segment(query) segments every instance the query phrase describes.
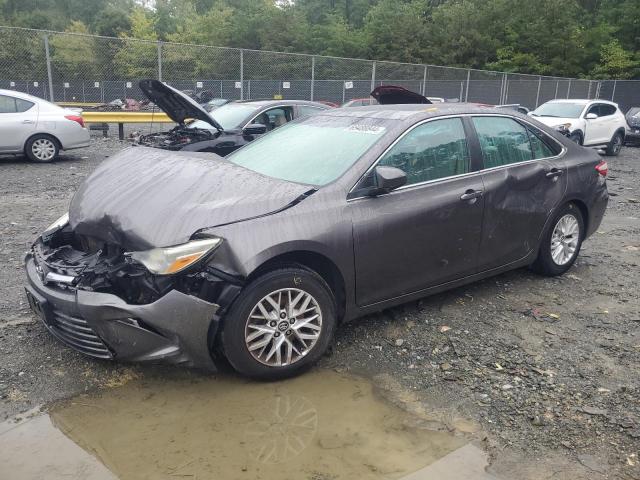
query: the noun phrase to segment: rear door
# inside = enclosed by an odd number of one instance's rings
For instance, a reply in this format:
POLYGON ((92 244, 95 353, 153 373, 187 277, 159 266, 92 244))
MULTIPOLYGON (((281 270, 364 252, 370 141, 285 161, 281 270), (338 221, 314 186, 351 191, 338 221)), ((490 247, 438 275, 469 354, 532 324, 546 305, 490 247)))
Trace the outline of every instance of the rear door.
POLYGON ((38 117, 37 113, 38 111, 37 106, 33 102, 10 96, 4 95, 0 95, 0 151, 9 152, 18 152, 23 150, 26 140, 34 133, 38 117))
POLYGON ((379 160, 377 165, 394 166, 406 172, 408 180, 406 185, 386 195, 350 199, 347 206, 352 211, 356 278, 356 300, 359 305, 368 305, 421 290, 425 288, 472 274, 475 270, 480 237, 483 208, 482 183, 479 172, 472 172, 465 128, 461 118, 448 118, 429 121, 410 128, 379 160))
POLYGON ((479 257, 479 270, 484 271, 510 264, 526 257, 537 245, 547 219, 551 213, 562 201, 567 185, 567 172, 558 154, 563 151, 562 146, 535 127, 510 117, 488 116, 475 116, 471 119, 477 134, 483 161, 482 179, 484 184, 485 206, 479 257))

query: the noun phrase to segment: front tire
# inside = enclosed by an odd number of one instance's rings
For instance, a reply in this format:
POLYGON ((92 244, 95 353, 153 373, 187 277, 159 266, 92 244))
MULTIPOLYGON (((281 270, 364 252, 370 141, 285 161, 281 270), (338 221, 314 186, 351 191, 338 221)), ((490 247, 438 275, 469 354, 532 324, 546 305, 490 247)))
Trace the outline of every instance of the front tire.
POLYGON ((57 158, 60 148, 58 142, 51 136, 39 134, 32 137, 26 142, 25 149, 25 153, 30 160, 34 162, 43 163, 51 162, 57 158))
POLYGON ((582 136, 580 132, 576 131, 576 132, 571 133, 569 137, 570 140, 579 145, 583 145, 583 141, 582 136))
POLYGON ((317 362, 327 349, 332 339, 336 324, 336 310, 334 296, 325 281, 316 273, 303 267, 287 267, 265 273, 246 286, 225 317, 221 335, 223 351, 233 367, 240 373, 253 378, 265 380, 274 380, 286 378, 299 374, 317 362))
POLYGON ((618 156, 621 150, 624 143, 624 137, 622 133, 616 132, 611 140, 607 146, 606 151, 606 156, 618 156))
POLYGON ((575 204, 570 203, 559 209, 554 216, 547 229, 543 235, 537 258, 531 267, 535 272, 547 276, 557 276, 566 272, 574 263, 579 253, 584 237, 584 220, 580 211, 575 204))

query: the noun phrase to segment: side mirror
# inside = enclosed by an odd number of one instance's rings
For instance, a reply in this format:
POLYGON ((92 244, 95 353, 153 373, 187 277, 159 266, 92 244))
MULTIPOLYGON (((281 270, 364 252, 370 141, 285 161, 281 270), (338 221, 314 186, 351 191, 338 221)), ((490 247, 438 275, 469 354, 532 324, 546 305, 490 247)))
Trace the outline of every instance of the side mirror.
POLYGON ((243 134, 248 135, 258 135, 263 134, 267 132, 267 129, 266 125, 257 123, 252 123, 243 129, 243 134))
POLYGON ((375 196, 388 193, 406 184, 407 180, 407 176, 405 172, 399 168, 386 166, 376 166, 374 172, 375 184, 368 193, 369 196, 375 196))
POLYGON ((594 113, 588 113, 585 117, 585 119, 590 120, 597 119, 598 117, 598 115, 594 113))

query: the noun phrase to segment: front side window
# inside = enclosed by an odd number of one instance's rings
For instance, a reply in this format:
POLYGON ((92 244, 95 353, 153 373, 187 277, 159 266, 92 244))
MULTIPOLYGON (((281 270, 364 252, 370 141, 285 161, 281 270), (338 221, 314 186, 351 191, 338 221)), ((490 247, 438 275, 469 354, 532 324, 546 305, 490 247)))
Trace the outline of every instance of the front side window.
POLYGON ((427 122, 412 129, 397 142, 384 156, 377 165, 392 166, 403 170, 407 175, 407 184, 409 185, 439 179, 469 172, 469 153, 463 124, 461 118, 452 118, 427 122))
POLYGON ((253 119, 251 123, 266 125, 268 131, 273 130, 291 121, 293 117, 293 107, 278 107, 267 110, 253 119))
POLYGON ((347 171, 366 151, 383 138, 387 128, 394 124, 397 120, 350 117, 343 117, 319 114, 302 118, 298 121, 290 123, 250 143, 226 158, 235 164, 268 176, 298 183, 321 186, 331 182, 347 171))
POLYGON ((484 168, 491 168, 520 162, 530 160, 534 158, 528 133, 525 127, 516 121, 512 119, 504 117, 474 117, 473 121, 481 146, 484 163, 484 168))

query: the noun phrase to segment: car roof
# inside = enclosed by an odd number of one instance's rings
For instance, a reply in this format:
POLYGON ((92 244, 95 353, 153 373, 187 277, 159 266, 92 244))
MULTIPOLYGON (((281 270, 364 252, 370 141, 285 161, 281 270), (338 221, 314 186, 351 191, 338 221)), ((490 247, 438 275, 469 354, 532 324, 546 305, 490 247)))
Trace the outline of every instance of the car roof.
POLYGON ((603 103, 612 105, 617 107, 617 104, 613 102, 605 100, 597 99, 554 99, 545 103, 566 103, 579 104, 586 105, 592 103, 603 103))
POLYGON ((42 101, 45 99, 28 94, 19 91, 13 90, 0 89, 0 95, 12 96, 13 97, 28 100, 33 102, 42 101))
POLYGON ((305 105, 316 106, 324 108, 328 106, 322 103, 304 100, 292 100, 288 99, 276 100, 268 99, 270 100, 263 99, 261 100, 243 100, 237 101, 234 103, 249 104, 254 105, 262 107, 264 106, 279 105, 305 105))
POLYGON ((317 115, 333 116, 371 118, 405 120, 411 118, 427 118, 447 115, 466 114, 472 113, 479 114, 489 114, 523 116, 514 110, 507 111, 489 106, 482 106, 470 103, 438 103, 436 104, 405 104, 383 105, 376 104, 365 106, 331 109, 317 115))

